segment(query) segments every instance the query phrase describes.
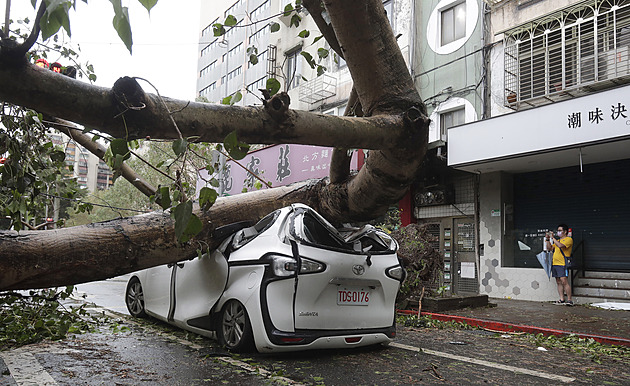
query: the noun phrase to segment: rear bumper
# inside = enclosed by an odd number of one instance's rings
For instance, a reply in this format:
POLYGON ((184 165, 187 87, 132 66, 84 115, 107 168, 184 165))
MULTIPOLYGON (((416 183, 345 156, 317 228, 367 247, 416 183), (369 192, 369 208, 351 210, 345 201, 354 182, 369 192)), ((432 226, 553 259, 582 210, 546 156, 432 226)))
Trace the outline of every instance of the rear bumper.
POLYGON ((257 347, 258 351, 262 353, 277 352, 283 352, 322 349, 334 349, 353 348, 378 344, 388 344, 393 341, 395 334, 395 327, 380 330, 388 332, 378 332, 369 330, 374 332, 368 332, 360 330, 346 331, 344 334, 337 331, 327 331, 327 334, 319 331, 315 335, 310 332, 298 332, 294 333, 278 332, 271 335, 274 340, 281 340, 282 344, 275 344, 271 342, 267 342, 257 347), (282 341, 284 339, 299 339, 291 342, 282 341))
POLYGON ((268 335, 272 344, 282 346, 308 345, 318 340, 323 339, 330 340, 334 338, 343 338, 345 340, 350 337, 358 338, 377 335, 382 335, 391 340, 395 339, 396 333, 396 327, 393 325, 387 328, 367 329, 337 330, 297 330, 294 332, 286 332, 273 329, 268 335))

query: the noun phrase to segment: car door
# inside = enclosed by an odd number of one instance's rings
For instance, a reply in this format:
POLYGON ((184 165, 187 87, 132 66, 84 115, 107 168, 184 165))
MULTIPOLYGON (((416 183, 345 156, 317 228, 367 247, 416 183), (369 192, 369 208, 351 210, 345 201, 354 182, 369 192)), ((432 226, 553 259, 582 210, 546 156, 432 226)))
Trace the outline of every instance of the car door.
MULTIPOLYGON (((225 289, 228 277, 228 265, 227 261, 221 252, 216 250, 211 253, 189 261, 179 263, 175 272, 174 287, 174 301, 171 306, 172 320, 177 323, 186 323, 191 320, 208 317, 210 311, 225 289)), ((202 325, 204 321, 200 320, 198 324, 202 325)))
POLYGON ((147 312, 157 317, 165 320, 167 319, 170 306, 170 285, 173 268, 170 266, 163 265, 147 269, 144 278, 141 282, 143 288, 144 296, 145 308, 147 312))

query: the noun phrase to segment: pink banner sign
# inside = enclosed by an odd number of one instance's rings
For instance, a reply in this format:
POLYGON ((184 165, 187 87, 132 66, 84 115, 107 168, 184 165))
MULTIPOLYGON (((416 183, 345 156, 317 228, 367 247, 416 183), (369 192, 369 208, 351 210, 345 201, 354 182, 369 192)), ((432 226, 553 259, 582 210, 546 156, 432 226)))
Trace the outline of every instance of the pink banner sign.
MULTIPOLYGON (((256 174, 259 178, 274 187, 287 185, 296 182, 328 176, 333 148, 304 145, 293 145, 275 145, 249 153, 246 157, 237 162, 248 170, 246 170, 234 161, 228 160, 221 176, 223 188, 223 194, 232 195, 254 190, 260 187, 260 180, 251 173, 256 174)), ((210 178, 206 170, 201 168, 197 182, 197 191, 204 187, 210 178)), ((354 151, 351 162, 351 170, 357 170, 357 152, 354 151)), ((266 184, 262 184, 262 189, 266 188, 266 184)), ((212 177, 219 179, 218 174, 212 177)))

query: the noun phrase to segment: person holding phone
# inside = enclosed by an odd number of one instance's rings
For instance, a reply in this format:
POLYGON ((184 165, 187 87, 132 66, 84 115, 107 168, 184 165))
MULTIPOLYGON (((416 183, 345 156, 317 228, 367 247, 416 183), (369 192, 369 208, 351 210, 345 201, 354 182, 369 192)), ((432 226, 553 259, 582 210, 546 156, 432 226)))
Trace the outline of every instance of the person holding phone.
POLYGON ((552 232, 548 232, 545 238, 547 245, 547 250, 553 252, 552 265, 552 276, 556 278, 557 288, 560 299, 553 304, 573 306, 571 290, 568 279, 568 271, 565 258, 571 256, 573 244, 573 239, 567 235, 569 228, 565 223, 558 225, 556 235, 552 232), (567 299, 565 302, 565 293, 567 299))

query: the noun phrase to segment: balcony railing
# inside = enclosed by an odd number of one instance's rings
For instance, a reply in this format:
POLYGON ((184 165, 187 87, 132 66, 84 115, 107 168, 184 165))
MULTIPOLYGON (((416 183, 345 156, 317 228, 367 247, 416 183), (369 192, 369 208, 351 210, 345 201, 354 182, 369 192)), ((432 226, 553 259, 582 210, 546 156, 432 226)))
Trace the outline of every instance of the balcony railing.
POLYGON ((505 105, 514 108, 540 105, 590 93, 596 90, 630 82, 630 0, 599 1, 583 2, 509 31, 505 32, 505 105))
POLYGON ((299 91, 299 100, 302 102, 311 104, 316 103, 330 97, 336 95, 337 78, 327 74, 324 74, 301 84, 299 91))

